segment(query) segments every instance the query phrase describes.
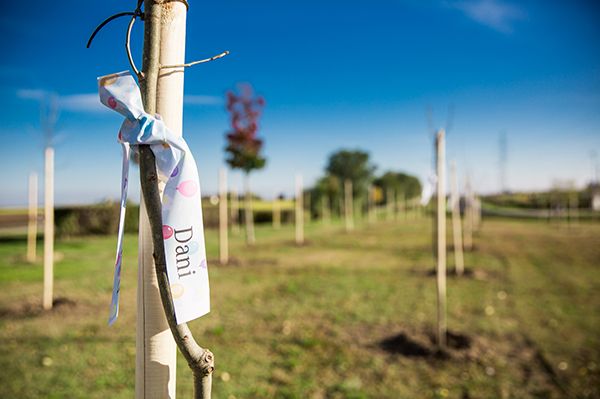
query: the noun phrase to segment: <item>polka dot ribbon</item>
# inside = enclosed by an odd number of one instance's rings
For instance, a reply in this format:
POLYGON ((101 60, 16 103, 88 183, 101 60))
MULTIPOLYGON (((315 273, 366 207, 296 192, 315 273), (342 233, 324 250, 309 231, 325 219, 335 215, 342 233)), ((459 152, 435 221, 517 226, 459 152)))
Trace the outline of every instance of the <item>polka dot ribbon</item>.
POLYGON ((160 181, 165 184, 162 199, 163 238, 167 265, 167 273, 172 294, 176 320, 180 324, 205 315, 210 311, 209 288, 202 214, 200 187, 196 163, 184 139, 172 133, 158 115, 152 116, 144 111, 140 91, 134 79, 128 71, 98 78, 100 101, 109 108, 123 115, 125 119, 118 134, 118 141, 122 144, 123 154, 120 213, 112 298, 109 319, 109 324, 113 324, 118 317, 119 306, 120 279, 122 260, 124 224, 126 209, 130 151, 136 151, 136 145, 143 144, 149 145, 155 156, 157 169, 160 181))

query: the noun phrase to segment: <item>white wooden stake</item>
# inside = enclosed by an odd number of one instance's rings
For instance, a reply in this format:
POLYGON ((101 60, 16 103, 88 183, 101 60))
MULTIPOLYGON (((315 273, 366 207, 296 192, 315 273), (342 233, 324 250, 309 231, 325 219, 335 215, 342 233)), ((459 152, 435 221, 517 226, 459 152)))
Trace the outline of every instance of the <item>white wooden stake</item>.
POLYGON ((353 204, 353 191, 352 182, 349 178, 344 181, 344 197, 345 203, 344 201, 345 219, 345 228, 346 232, 352 231, 354 228, 354 220, 353 216, 354 211, 353 204))
POLYGON ((276 229, 280 229, 281 225, 281 206, 280 201, 278 197, 277 197, 273 200, 272 207, 272 220, 273 228, 276 229))
POLYGON ((54 151, 52 147, 45 148, 45 182, 44 195, 45 199, 44 220, 44 272, 43 295, 42 305, 45 310, 51 309, 53 305, 53 274, 54 252, 54 151))
POLYGON ((460 276, 464 273, 464 258, 463 254, 462 231, 460 211, 460 196, 458 190, 458 184, 456 174, 456 166, 453 161, 451 164, 451 191, 452 216, 453 230, 453 240, 455 260, 455 268, 456 274, 460 276))
POLYGON ((373 185, 370 185, 368 189, 367 198, 367 202, 368 222, 372 224, 375 220, 374 203, 374 189, 373 185))
POLYGON ((302 175, 298 174, 297 173, 295 181, 296 190, 295 213, 295 240, 297 245, 300 245, 304 244, 304 221, 303 190, 303 186, 302 175))
POLYGON ((394 201, 395 201, 392 195, 392 189, 388 188, 386 191, 386 206, 387 220, 389 221, 393 220, 394 216, 394 201))
MULTIPOLYGON (((137 313, 136 362, 136 399, 161 398, 159 399, 175 398, 176 386, 176 345, 166 319, 160 296, 152 254, 153 248, 151 232, 144 203, 142 199, 140 209, 138 293, 137 313)), ((152 7, 162 7, 160 20, 153 23, 160 23, 160 40, 159 61, 160 65, 177 65, 185 62, 186 6, 181 2, 170 2, 160 5, 152 5, 152 7)), ((156 95, 156 111, 162 118, 171 131, 176 134, 182 135, 184 68, 170 68, 159 71, 156 95)), ((146 1, 145 10, 149 11, 152 2, 146 1)))
POLYGON ((329 205, 330 201, 329 197, 326 195, 321 197, 321 202, 322 210, 321 215, 323 224, 326 225, 330 225, 331 223, 331 210, 329 205))
POLYGON ((225 265, 228 263, 229 255, 228 230, 228 215, 227 192, 227 170, 221 167, 219 175, 219 187, 220 191, 219 206, 219 235, 220 253, 219 251, 221 265, 225 265))
POLYGON ((446 220, 445 173, 445 131, 442 129, 438 131, 436 139, 437 155, 436 159, 437 171, 437 210, 436 214, 437 218, 437 284, 437 343, 442 350, 446 347, 447 328, 446 315, 446 220))
POLYGON ((32 172, 29 177, 29 198, 28 221, 27 260, 28 262, 32 263, 36 261, 37 233, 38 203, 38 184, 37 173, 32 172))
POLYGON ((394 202, 394 220, 399 220, 400 216, 400 210, 399 199, 398 190, 394 190, 393 192, 394 202))
POLYGON ((465 214, 464 243, 464 247, 465 251, 471 251, 473 244, 473 203, 472 192, 469 178, 467 175, 466 179, 465 190, 465 214))
POLYGON ((479 230, 481 226, 481 201, 479 197, 474 195, 474 202, 473 200, 474 205, 473 210, 474 210, 473 225, 475 231, 479 231, 479 230))
POLYGON ((310 191, 305 194, 305 201, 303 205, 305 210, 305 215, 306 223, 309 225, 312 219, 311 204, 311 195, 310 191))
POLYGON ((239 201, 238 194, 236 190, 231 190, 231 219, 232 231, 235 235, 240 233, 239 212, 239 201))

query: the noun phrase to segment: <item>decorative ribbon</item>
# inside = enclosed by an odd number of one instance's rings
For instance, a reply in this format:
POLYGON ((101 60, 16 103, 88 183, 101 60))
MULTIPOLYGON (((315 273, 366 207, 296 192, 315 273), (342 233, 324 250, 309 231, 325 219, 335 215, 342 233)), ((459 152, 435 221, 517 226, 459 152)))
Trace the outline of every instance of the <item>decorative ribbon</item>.
POLYGON ((140 91, 134 79, 128 71, 98 78, 100 101, 105 105, 126 117, 119 132, 118 139, 123 148, 123 156, 120 215, 112 297, 109 320, 109 326, 118 318, 122 248, 126 207, 130 150, 136 151, 136 145, 143 144, 149 145, 155 156, 159 180, 165 183, 162 199, 163 236, 167 267, 167 273, 175 311, 175 317, 178 324, 184 323, 207 314, 210 310, 209 288, 202 217, 200 188, 196 163, 184 139, 172 133, 161 120, 159 115, 153 116, 144 111, 140 91))

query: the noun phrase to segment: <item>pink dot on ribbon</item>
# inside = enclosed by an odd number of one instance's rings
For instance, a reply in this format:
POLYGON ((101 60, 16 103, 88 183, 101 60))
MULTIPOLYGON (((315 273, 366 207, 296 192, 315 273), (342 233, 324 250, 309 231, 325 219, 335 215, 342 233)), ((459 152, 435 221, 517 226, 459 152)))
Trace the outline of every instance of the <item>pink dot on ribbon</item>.
POLYGON ((187 197, 190 197, 194 195, 197 191, 197 187, 196 183, 192 180, 186 180, 181 183, 177 186, 177 190, 183 195, 187 197))
POLYGON ((163 239, 168 239, 173 236, 173 234, 174 232, 172 227, 167 225, 163 225, 163 239))
POLYGON ((115 109, 117 106, 117 102, 114 97, 113 98, 112 96, 108 98, 108 101, 107 101, 110 108, 115 109))
POLYGON ((122 141, 123 140, 122 136, 122 132, 120 131, 119 130, 118 137, 119 141, 122 141))

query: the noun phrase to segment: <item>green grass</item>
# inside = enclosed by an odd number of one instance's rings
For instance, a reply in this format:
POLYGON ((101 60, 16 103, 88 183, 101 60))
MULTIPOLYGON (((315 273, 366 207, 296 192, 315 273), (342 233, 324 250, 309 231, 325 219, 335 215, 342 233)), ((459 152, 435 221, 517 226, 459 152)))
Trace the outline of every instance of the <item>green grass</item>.
MULTIPOLYGON (((216 367, 213 390, 214 398, 548 398, 600 396, 600 296, 600 225, 582 224, 571 226, 531 221, 488 220, 475 238, 476 251, 466 254, 466 265, 475 273, 470 277, 448 279, 448 329, 471 338, 470 349, 450 351, 451 359, 412 357, 384 351, 379 342, 402 333, 427 348, 433 348, 428 338, 435 326, 435 280, 426 273, 432 268, 430 219, 359 224, 353 233, 344 233, 341 225, 326 227, 313 223, 306 228, 307 246, 293 246, 293 227, 285 226, 277 232, 269 227, 257 227, 257 246, 247 249, 241 235, 231 237, 232 266, 218 266, 216 231, 207 231, 212 313, 189 324, 197 340, 216 354, 216 367)), ((55 267, 55 295, 74 301, 43 314, 39 312, 42 272, 41 265, 24 263, 25 243, 21 240, 0 242, 0 398, 132 398, 134 390, 135 358, 135 309, 137 236, 126 236, 121 315, 115 326, 106 327, 113 269, 115 237, 92 237, 57 241, 58 261, 55 267)), ((191 379, 186 364, 179 355, 177 395, 182 398, 191 396, 191 379)), ((450 270, 453 257, 449 251, 450 270)))

